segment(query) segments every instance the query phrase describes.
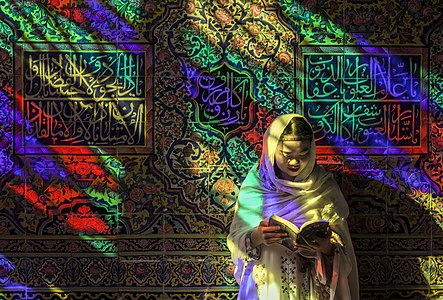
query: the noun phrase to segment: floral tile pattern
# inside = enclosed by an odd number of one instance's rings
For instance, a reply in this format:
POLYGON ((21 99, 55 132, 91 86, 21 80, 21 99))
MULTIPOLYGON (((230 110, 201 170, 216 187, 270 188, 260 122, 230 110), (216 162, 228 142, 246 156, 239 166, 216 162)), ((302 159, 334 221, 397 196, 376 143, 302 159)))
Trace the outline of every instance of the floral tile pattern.
MULTIPOLYGON (((373 86, 405 87, 405 82, 420 84, 407 91, 408 95, 394 107, 390 105, 391 121, 407 120, 387 133, 379 128, 365 131, 358 126, 346 127, 357 113, 341 110, 343 124, 325 125, 332 115, 322 117, 315 128, 328 134, 331 142, 318 156, 318 163, 332 172, 341 187, 350 207, 349 224, 358 261, 362 299, 437 299, 443 296, 441 285, 443 210, 443 121, 443 49, 442 2, 437 0, 339 0, 277 0, 264 1, 200 0, 160 1, 122 0, 100 1, 68 0, 0 0, 0 229, 0 290, 6 299, 236 299, 238 287, 233 276, 234 268, 225 242, 239 189, 248 171, 260 158, 262 134, 278 114, 293 112, 308 114, 330 109, 328 101, 348 107, 363 107, 364 87, 350 97, 344 89, 344 82, 363 82, 371 65, 386 66, 379 61, 409 56, 410 61, 396 61, 398 69, 407 64, 420 68, 385 83, 373 82, 373 86), (309 102, 305 90, 315 93, 315 88, 306 83, 329 83, 328 78, 317 78, 303 69, 307 62, 325 67, 324 59, 333 58, 338 62, 327 71, 318 72, 333 77, 336 98, 309 102), (346 152, 347 138, 357 136, 361 140, 378 129, 378 136, 352 152, 346 152), (412 110, 396 114, 411 99, 420 104, 419 116, 413 119, 408 115, 412 110), (133 132, 139 144, 124 139, 112 140, 112 132, 133 132), (68 129, 76 127, 92 137, 73 139, 68 129), (409 136, 419 135, 423 143, 416 148, 409 136), (75 124, 68 122, 73 113, 82 114, 75 124), (350 70, 361 57, 360 73, 350 70), (339 76, 340 67, 356 76, 339 76), (383 134, 397 139, 383 140, 383 134), (108 95, 107 99, 90 95, 108 95)), ((367 101, 374 103, 358 119, 374 125, 378 102, 386 91, 380 91, 367 101)), ((380 69, 370 80, 385 73, 380 69)))

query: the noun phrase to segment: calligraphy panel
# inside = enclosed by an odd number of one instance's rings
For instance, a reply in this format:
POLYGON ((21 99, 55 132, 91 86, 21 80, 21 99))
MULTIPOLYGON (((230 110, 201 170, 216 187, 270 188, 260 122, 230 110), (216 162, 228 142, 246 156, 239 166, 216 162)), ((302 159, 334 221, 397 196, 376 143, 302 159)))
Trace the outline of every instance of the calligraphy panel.
POLYGON ((223 63, 221 66, 210 71, 204 71, 197 77, 193 79, 194 83, 192 96, 195 100, 197 109, 196 116, 199 123, 204 126, 216 130, 225 135, 229 133, 247 128, 251 125, 254 107, 254 97, 252 91, 253 81, 248 73, 241 72, 223 63))
POLYGON ((303 115, 307 117, 314 128, 318 154, 403 154, 414 154, 427 153, 428 131, 426 74, 428 67, 428 53, 426 48, 345 47, 324 47, 302 46, 297 61, 297 79, 299 88, 298 95, 299 102, 297 108, 303 115))
POLYGON ((152 77, 152 44, 122 44, 116 45, 90 44, 63 45, 57 48, 56 44, 23 44, 16 48, 16 65, 20 66, 16 82, 16 103, 22 112, 20 134, 21 138, 17 142, 16 153, 43 153, 56 148, 58 153, 75 153, 85 147, 92 149, 99 147, 101 152, 112 153, 152 153, 152 104, 153 100, 152 77))

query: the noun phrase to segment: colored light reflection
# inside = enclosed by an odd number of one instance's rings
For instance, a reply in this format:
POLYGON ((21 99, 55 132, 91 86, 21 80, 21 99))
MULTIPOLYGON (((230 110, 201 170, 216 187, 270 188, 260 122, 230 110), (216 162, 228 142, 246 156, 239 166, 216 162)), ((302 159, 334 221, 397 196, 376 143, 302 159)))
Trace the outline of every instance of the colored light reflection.
POLYGON ((2 284, 2 288, 3 288, 10 291, 17 291, 26 290, 27 288, 25 285, 17 283, 12 283, 8 282, 16 270, 12 262, 7 258, 0 254, 0 284, 2 284))
MULTIPOLYGON (((90 31, 98 32, 102 38, 113 40, 123 32, 127 38, 133 38, 136 34, 133 27, 128 24, 113 11, 106 8, 98 1, 89 1, 89 11, 64 8, 59 11, 60 15, 68 16, 73 24, 79 24, 89 20, 93 26, 90 31), (115 27, 115 24, 124 24, 119 28, 115 27)), ((92 174, 96 176, 103 176, 106 170, 100 170, 97 166, 101 158, 90 157, 79 161, 69 161, 68 157, 63 157, 62 164, 55 161, 46 161, 60 178, 66 180, 75 175, 84 176, 92 174), (74 167, 65 169, 65 165, 74 167)), ((101 197, 106 198, 111 206, 117 205, 121 201, 116 192, 118 185, 118 179, 109 176, 112 195, 92 189, 84 190, 91 178, 85 178, 77 183, 77 187, 71 188, 66 188, 63 192, 67 200, 74 195, 84 195, 90 197, 101 197)), ((80 206, 78 213, 68 223, 71 227, 80 232, 95 233, 101 233, 105 230, 107 225, 88 210, 89 206, 80 206), (86 219, 98 221, 87 225, 86 219)), ((313 31, 321 30, 325 34, 316 36, 324 40, 314 40, 318 43, 332 39, 338 40, 344 33, 340 31, 328 32, 328 25, 320 26, 314 29, 305 20, 314 13, 306 8, 299 16, 294 27, 298 29, 302 35, 309 37, 313 31)), ((32 206, 41 211, 47 211, 47 206, 38 200, 39 196, 32 186, 24 183, 20 185, 9 186, 15 193, 24 197, 32 206)), ((402 181, 412 186, 418 186, 424 179, 426 183, 436 185, 426 178, 420 168, 408 166, 408 170, 399 170, 395 172, 402 181), (423 175, 419 180, 415 174, 423 175)), ((53 186, 48 186, 45 191, 50 195, 46 203, 52 203, 55 207, 60 200, 59 187, 53 186)), ((281 0, 281 6, 285 7, 286 16, 290 16, 297 11, 285 2, 281 0)), ((373 169, 374 173, 382 174, 381 177, 390 177, 385 168, 373 169)), ((10 159, 6 157, 1 163, 5 171, 11 167, 10 159)), ((37 169, 33 171, 43 178, 49 179, 45 173, 45 168, 37 169)), ((63 1, 51 0, 52 7, 61 7, 67 2, 63 1)), ((8 114, 15 114, 20 117, 23 108, 17 105, 18 111, 7 111, 8 114)), ((7 137, 1 138, 2 145, 12 144, 7 137)), ((397 189, 401 188, 398 182, 391 182, 391 186, 397 189)), ((390 148, 388 140, 382 140, 378 142, 390 148)), ((16 118, 18 126, 25 126, 20 118, 16 118)), ((93 154, 86 146, 83 155, 93 154)), ((256 143, 258 136, 252 136, 250 142, 256 143)), ((359 174, 360 170, 350 170, 349 173, 359 174)), ((50 151, 55 155, 59 154, 55 148, 50 151)), ((111 161, 118 164, 117 160, 111 157, 111 161)), ((17 171, 16 176, 21 176, 21 171, 17 171)), ((369 156, 364 160, 372 160, 369 156)), ((84 34, 89 34, 87 29, 84 34)), ((380 48, 374 48, 376 52, 380 48)), ((9 266, 3 269, 8 270, 9 266)), ((17 94, 16 99, 20 99, 17 94)), ((336 141, 339 143, 344 141, 336 141)))
MULTIPOLYGON (((42 157, 32 170, 26 172, 26 168, 22 170, 16 170, 15 175, 24 175, 27 177, 34 178, 35 182, 28 182, 25 178, 22 182, 14 180, 9 181, 5 184, 14 194, 23 197, 32 207, 38 214, 45 213, 54 214, 63 212, 57 210, 66 203, 68 203, 73 199, 85 196, 89 199, 104 199, 110 207, 115 209, 116 213, 121 200, 117 192, 118 188, 118 184, 114 176, 116 172, 112 170, 112 165, 116 163, 115 159, 110 160, 105 157, 83 156, 77 157, 73 156, 61 155, 59 162, 46 156, 42 157), (106 180, 106 186, 109 190, 105 192, 101 192, 94 188, 94 182, 99 179, 106 180), (108 169, 104 170, 99 166, 100 160, 105 160, 104 164, 108 169), (52 181, 53 178, 57 178, 56 182, 52 181), (65 184, 61 183, 63 180, 65 184)), ((86 204, 79 206, 76 212, 69 213, 65 225, 68 232, 80 234, 103 234, 111 232, 109 225, 99 218, 97 214, 90 211, 90 206, 86 204)), ((58 148, 53 148, 51 154, 58 155, 58 148)), ((92 153, 86 148, 81 151, 84 154, 92 153)), ((17 123, 26 123, 26 120, 19 119, 17 123)))

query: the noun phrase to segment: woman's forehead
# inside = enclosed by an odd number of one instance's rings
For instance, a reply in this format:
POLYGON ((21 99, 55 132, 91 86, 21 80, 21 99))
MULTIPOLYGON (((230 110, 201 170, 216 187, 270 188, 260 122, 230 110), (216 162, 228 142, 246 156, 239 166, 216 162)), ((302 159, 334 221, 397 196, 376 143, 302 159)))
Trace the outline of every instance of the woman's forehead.
POLYGON ((283 140, 279 142, 279 146, 284 152, 289 151, 299 150, 303 150, 306 148, 310 148, 310 144, 311 144, 310 140, 304 139, 300 140, 283 140))

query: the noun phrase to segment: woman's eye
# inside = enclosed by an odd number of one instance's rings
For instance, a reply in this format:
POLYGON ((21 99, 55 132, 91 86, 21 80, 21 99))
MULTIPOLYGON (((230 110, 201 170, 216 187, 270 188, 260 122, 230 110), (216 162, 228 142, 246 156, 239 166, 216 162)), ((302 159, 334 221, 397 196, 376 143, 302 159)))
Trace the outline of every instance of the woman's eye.
POLYGON ((308 151, 304 152, 303 152, 296 155, 295 156, 290 154, 281 153, 282 157, 289 160, 289 159, 293 159, 304 158, 308 156, 310 152, 308 151))

